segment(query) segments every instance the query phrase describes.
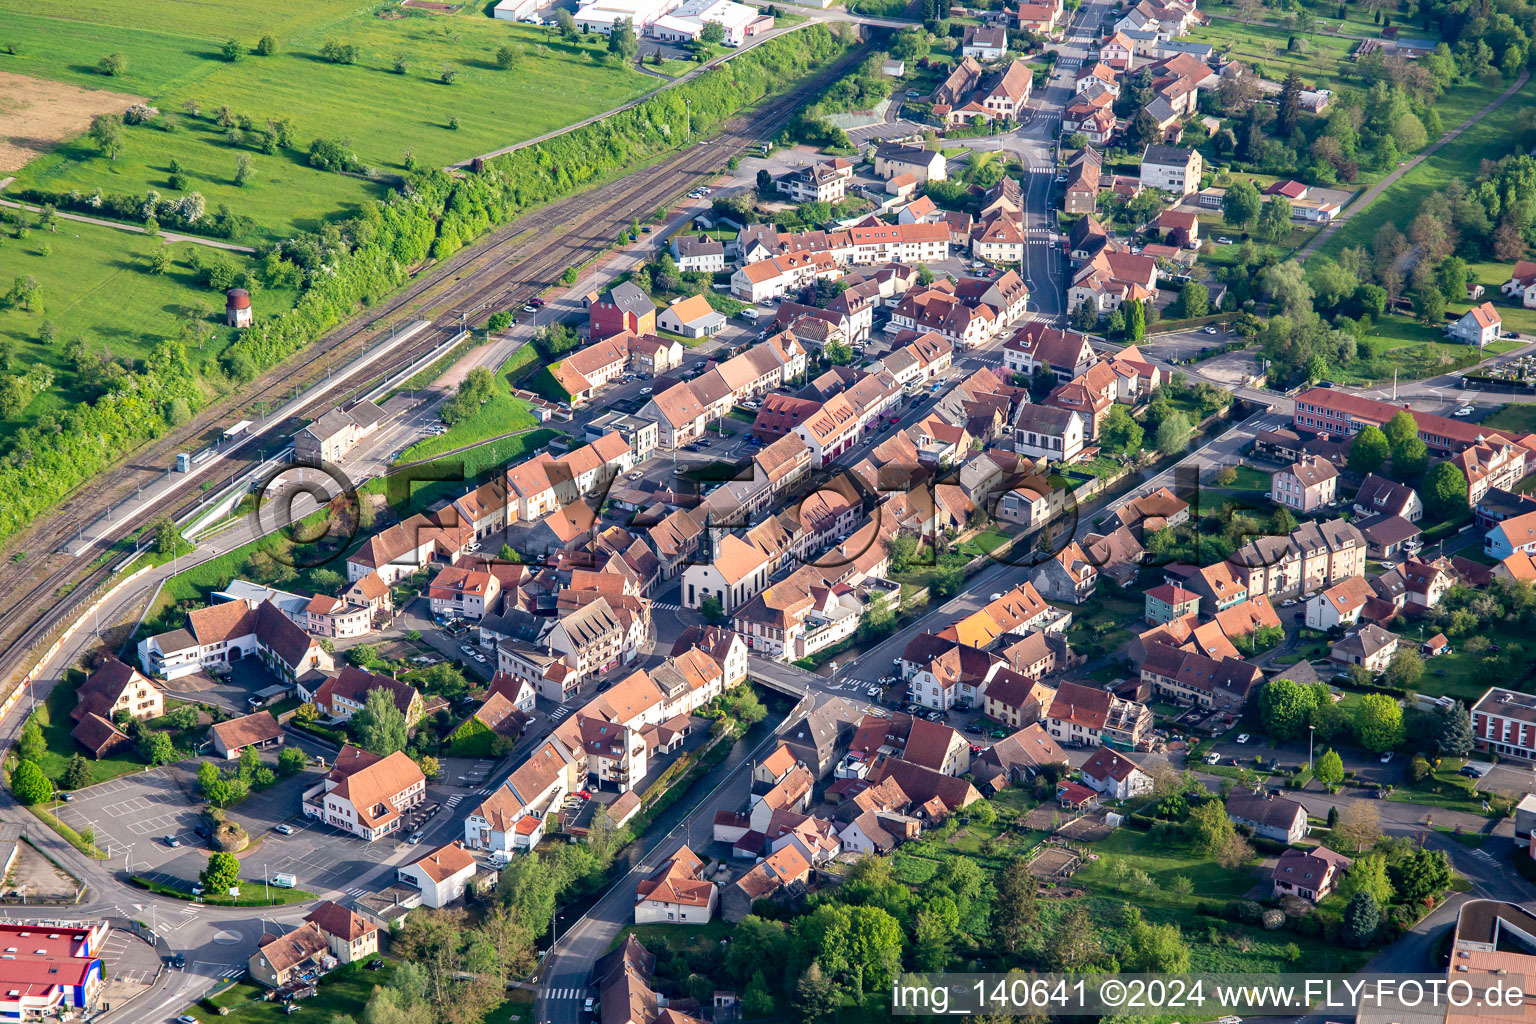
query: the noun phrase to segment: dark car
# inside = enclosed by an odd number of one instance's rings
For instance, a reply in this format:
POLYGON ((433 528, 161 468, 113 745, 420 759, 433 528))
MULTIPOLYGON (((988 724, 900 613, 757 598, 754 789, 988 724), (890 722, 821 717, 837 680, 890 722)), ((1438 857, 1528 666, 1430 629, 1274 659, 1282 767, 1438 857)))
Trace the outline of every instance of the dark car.
POLYGON ((381 959, 376 959, 367 963, 367 969, 371 971, 376 971, 382 969, 384 965, 384 961, 381 959))
POLYGON ((178 969, 184 969, 186 962, 185 955, 181 953, 177 953, 172 957, 171 962, 172 966, 178 969))
POLYGON ((204 839, 211 839, 213 834, 211 829, 207 825, 199 824, 194 829, 195 834, 204 839))

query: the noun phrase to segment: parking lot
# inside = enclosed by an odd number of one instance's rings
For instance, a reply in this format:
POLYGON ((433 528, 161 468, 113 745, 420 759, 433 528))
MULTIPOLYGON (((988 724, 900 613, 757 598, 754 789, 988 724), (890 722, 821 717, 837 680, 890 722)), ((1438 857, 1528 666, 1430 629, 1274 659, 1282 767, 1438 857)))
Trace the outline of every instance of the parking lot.
POLYGON ((179 764, 121 777, 78 792, 71 802, 61 806, 58 817, 78 831, 94 830, 97 845, 114 857, 128 855, 133 865, 156 859, 151 850, 175 853, 160 839, 168 834, 185 843, 199 842, 194 829, 199 825, 199 815, 187 789, 194 776, 179 764))

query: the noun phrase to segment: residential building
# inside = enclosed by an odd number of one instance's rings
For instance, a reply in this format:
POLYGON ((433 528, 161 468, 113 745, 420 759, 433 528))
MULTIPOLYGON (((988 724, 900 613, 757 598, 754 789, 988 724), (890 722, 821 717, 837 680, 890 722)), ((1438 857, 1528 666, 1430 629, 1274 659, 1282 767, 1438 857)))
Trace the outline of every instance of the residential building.
POLYGON ((337 756, 330 771, 322 781, 304 791, 301 807, 306 817, 313 817, 368 842, 399 831, 403 814, 425 800, 425 779, 418 767, 404 752, 398 751, 382 758, 347 744, 337 756))
POLYGON ((1256 837, 1287 844, 1297 843, 1309 834, 1306 809, 1297 801, 1270 795, 1261 790, 1257 792, 1235 791, 1227 799, 1225 805, 1228 817, 1236 824, 1248 827, 1256 837))
POLYGON ((707 877, 708 871, 700 858, 685 845, 667 860, 653 873, 636 884, 635 924, 655 924, 670 923, 695 925, 706 924, 713 918, 718 900, 718 887, 707 877))
POLYGON ((1518 299, 1525 308, 1536 308, 1536 262, 1520 260, 1515 263, 1509 279, 1500 286, 1501 295, 1513 299, 1518 299))
POLYGON ((594 342, 627 332, 634 335, 654 335, 656 330, 656 307, 641 289, 632 282, 622 282, 611 289, 589 306, 590 336, 594 342))
POLYGON ((1002 26, 967 25, 962 40, 961 57, 973 57, 982 61, 991 61, 1000 60, 1008 49, 1007 29, 1002 26))
POLYGON ((343 964, 358 962, 378 954, 380 929, 377 924, 332 901, 327 900, 321 903, 304 918, 305 922, 315 924, 326 938, 331 955, 343 964))
POLYGON ((941 181, 947 177, 947 163, 942 153, 921 147, 889 143, 878 146, 875 154, 874 169, 876 176, 888 181, 902 174, 911 174, 918 182, 941 181))
POLYGON ((1152 729, 1152 714, 1145 705, 1118 696, 1107 690, 1072 682, 1061 682, 1042 722, 1051 738, 1061 745, 1069 747, 1089 747, 1107 744, 1126 750, 1134 750, 1152 729))
POLYGON ((1199 190, 1203 167, 1202 158, 1196 149, 1157 144, 1147 146, 1143 153, 1140 166, 1140 178, 1143 187, 1159 188, 1181 197, 1199 190))
POLYGON ((852 181, 853 165, 842 157, 810 164, 791 172, 777 181, 778 191, 787 193, 792 201, 797 203, 814 202, 837 203, 845 197, 847 185, 852 181))
POLYGON ((1418 522, 1423 514, 1423 503, 1416 491, 1408 486, 1371 473, 1366 476, 1353 501, 1353 509, 1357 516, 1365 517, 1375 515, 1398 516, 1411 522, 1418 522))
POLYGON ((1153 625, 1161 624, 1190 615, 1199 614, 1200 595, 1175 584, 1166 583, 1146 591, 1144 595, 1146 621, 1153 625))
POLYGON ((280 680, 291 683, 310 673, 333 667, 333 658, 319 643, 270 601, 233 600, 188 612, 186 627, 147 638, 138 645, 139 662, 149 674, 170 680, 216 665, 223 665, 254 656, 280 680))
POLYGON ((1276 504, 1306 513, 1334 503, 1339 473, 1331 463, 1317 458, 1303 458, 1295 463, 1275 471, 1271 479, 1270 499, 1276 504))
POLYGON ((1024 456, 1059 463, 1071 463, 1081 454, 1086 440, 1087 428, 1083 417, 1077 411, 1033 403, 1020 405, 1015 413, 1011 426, 1015 451, 1024 456))
POLYGON ((1336 585, 1314 595, 1306 601, 1305 621, 1309 628, 1325 630, 1340 626, 1350 626, 1355 624, 1365 606, 1375 595, 1370 584, 1362 577, 1348 577, 1336 585))
POLYGON ((1498 434, 1493 434, 1485 437, 1451 457, 1450 461, 1460 469, 1468 482, 1468 500, 1474 507, 1479 506, 1487 492, 1495 489, 1509 491, 1525 476, 1532 454, 1530 435, 1519 439, 1517 443, 1498 434))
POLYGON ((248 970, 252 978, 267 988, 281 989, 299 981, 315 979, 339 965, 337 958, 331 954, 328 937, 314 921, 306 921, 303 925, 282 934, 264 933, 258 941, 258 949, 248 958, 248 970))
POLYGON ((440 909, 463 898, 478 869, 475 858, 462 841, 456 840, 425 855, 418 860, 397 869, 397 879, 416 886, 422 893, 422 904, 433 909, 440 909))
POLYGON ((135 719, 150 719, 160 717, 164 712, 164 692, 160 684, 144 676, 127 664, 114 657, 107 657, 76 690, 77 703, 71 714, 77 722, 90 713, 113 722, 120 713, 135 719))
POLYGON ((701 338, 711 336, 723 328, 727 322, 725 315, 714 310, 704 295, 693 295, 675 300, 656 318, 659 329, 690 338, 701 338))
POLYGON ((1452 418, 1410 410, 1406 406, 1370 399, 1333 388, 1312 388, 1295 395, 1293 424, 1296 429, 1342 436, 1347 439, 1367 425, 1382 427, 1399 412, 1409 411, 1418 426, 1418 435, 1432 455, 1447 457, 1483 441, 1486 431, 1475 424, 1452 418))
POLYGON ((1528 554, 1536 551, 1536 511, 1521 514, 1497 523, 1485 534, 1484 551, 1501 561, 1518 552, 1528 554))
POLYGON ((1356 527, 1342 519, 1302 523, 1288 536, 1261 537, 1238 549, 1226 562, 1248 596, 1263 594, 1271 598, 1310 593, 1332 586, 1346 578, 1364 574, 1367 547, 1364 537, 1356 527))
POLYGON ((1085 785, 1102 795, 1117 800, 1127 800, 1152 792, 1153 780, 1134 761, 1112 749, 1100 747, 1081 767, 1081 776, 1085 785))
POLYGON ((671 251, 679 270, 686 272, 718 273, 726 269, 725 247, 723 242, 705 235, 679 235, 674 236, 670 244, 671 251))
POLYGON ((1082 604, 1092 596, 1097 585, 1099 569, 1087 556, 1077 542, 1073 541, 1050 559, 1039 564, 1031 576, 1031 581, 1038 592, 1047 600, 1058 600, 1073 604, 1082 604))
POLYGON ((1285 896, 1295 896, 1316 904, 1332 893, 1352 863, 1351 859, 1326 847, 1318 846, 1307 850, 1287 849, 1282 851, 1273 871, 1272 882, 1272 897, 1278 899, 1285 896))
POLYGON ((1380 673, 1388 667, 1399 646, 1398 636, 1372 623, 1367 623, 1353 628, 1331 648, 1329 660, 1345 665, 1362 667, 1374 673, 1380 673))
POLYGON ((1486 301, 1471 308, 1458 319, 1445 328, 1446 334, 1451 340, 1482 347, 1496 341, 1502 328, 1502 318, 1491 302, 1486 301))

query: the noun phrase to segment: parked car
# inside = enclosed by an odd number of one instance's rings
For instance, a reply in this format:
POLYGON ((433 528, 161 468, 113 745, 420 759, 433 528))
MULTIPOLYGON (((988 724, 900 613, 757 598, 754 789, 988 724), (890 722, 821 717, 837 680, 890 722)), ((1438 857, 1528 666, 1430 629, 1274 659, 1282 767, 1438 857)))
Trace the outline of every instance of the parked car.
POLYGON ((286 836, 294 835, 296 831, 292 825, 285 823, 274 826, 274 831, 286 836))
POLYGON ((536 297, 530 300, 530 304, 537 308, 542 307, 546 304, 546 300, 540 297, 536 297))
POLYGON ((167 835, 163 837, 163 841, 167 847, 173 848, 177 848, 182 845, 178 837, 171 835, 167 835))
POLYGON ((530 303, 523 306, 523 311, 532 313, 537 311, 537 308, 530 303))
POLYGON ((1381 764, 1389 764, 1393 759, 1394 755, 1394 751, 1388 751, 1381 756, 1380 761, 1381 764))
POLYGON ((171 958, 171 965, 178 969, 184 969, 186 962, 185 957, 183 953, 178 952, 171 958))
POLYGON ((376 971, 382 969, 384 965, 384 961, 381 959, 371 960, 367 965, 367 969, 371 971, 376 971))
POLYGON ((1475 411, 1473 406, 1467 405, 1469 406, 1462 406, 1454 411, 1453 416, 1460 418, 1471 416, 1475 411))
POLYGON ((1241 744, 1245 744, 1249 742, 1251 734, 1243 733, 1236 738, 1236 743, 1241 744))

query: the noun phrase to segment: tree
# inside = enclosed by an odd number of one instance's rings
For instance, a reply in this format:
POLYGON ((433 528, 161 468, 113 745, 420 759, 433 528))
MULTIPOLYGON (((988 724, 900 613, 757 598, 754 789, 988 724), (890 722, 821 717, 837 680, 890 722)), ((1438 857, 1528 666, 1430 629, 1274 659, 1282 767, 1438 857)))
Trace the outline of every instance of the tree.
POLYGON ((302 749, 295 747, 284 747, 278 756, 277 762, 279 771, 284 775, 293 775, 303 770, 307 766, 308 758, 302 749))
POLYGON ((1400 647, 1391 660, 1384 674, 1386 682, 1394 686, 1407 690, 1415 688, 1423 674, 1424 668, 1423 659, 1417 651, 1406 647, 1400 647))
POLYGON ((171 269, 173 262, 169 248, 157 244, 145 254, 145 267, 150 274, 163 275, 171 269))
POLYGON ((1438 463, 1430 469, 1424 478, 1421 489, 1426 508, 1433 517, 1442 520, 1454 519, 1465 513, 1469 507, 1469 485, 1463 470, 1452 461, 1447 460, 1438 463))
POLYGON ((35 714, 28 717, 24 724, 18 739, 17 748, 19 756, 23 759, 36 762, 41 760, 47 751, 47 744, 40 725, 35 714))
POLYGON ((766 1018, 774 1013, 774 1000, 762 971, 756 971, 743 994, 742 1007, 747 1016, 757 1018, 766 1018))
POLYGON ((1380 921, 1380 908, 1376 900, 1367 892, 1362 891, 1356 893, 1350 900, 1345 909, 1340 937, 1346 946, 1355 949, 1364 949, 1370 945, 1380 921))
POLYGON ((1432 736, 1437 752, 1443 756, 1465 756, 1473 750, 1474 738, 1470 716, 1465 705, 1458 701, 1451 707, 1438 711, 1439 725, 1432 736))
POLYGON ((835 984, 826 977, 819 964, 814 959, 802 974, 796 986, 793 1002, 794 1007, 804 1024, 816 1024, 833 1018, 840 1004, 840 995, 835 984))
POLYGON ((321 44, 319 52, 322 58, 328 62, 345 65, 355 64, 359 54, 359 47, 355 44, 342 42, 334 40, 328 40, 321 44))
POLYGON ((1180 293, 1179 302, 1179 314, 1185 318, 1196 318, 1206 316, 1209 311, 1209 292, 1206 286, 1198 282, 1188 282, 1180 293))
POLYGON ((1270 241, 1277 241, 1290 233, 1292 209, 1290 201, 1281 196, 1277 195, 1271 197, 1269 201, 1263 204, 1255 228, 1259 236, 1270 241))
POLYGON ((1436 285, 1431 284, 1416 290, 1414 298, 1414 315, 1422 322, 1431 326, 1438 325, 1444 320, 1446 307, 1446 298, 1436 285))
POLYGON ((458 72, 456 68, 449 64, 444 64, 440 71, 440 83, 447 85, 452 85, 457 80, 458 72))
POLYGON ((1263 203, 1258 189, 1246 179, 1239 179, 1228 187, 1222 199, 1221 204, 1224 222, 1232 227, 1241 229, 1253 224, 1260 214, 1263 203))
POLYGON ((239 61, 245 54, 246 50, 244 44, 235 39, 230 39, 221 45, 221 55, 225 61, 232 62, 239 61))
POLYGON ((207 891, 222 894, 239 884, 240 861, 232 854, 224 852, 213 852, 209 857, 207 865, 199 878, 207 891))
POLYGON ((1446 256, 1436 269, 1436 282, 1443 296, 1449 301, 1462 301, 1467 295, 1469 272, 1466 262, 1457 256, 1446 256))
POLYGON ((700 605, 700 613, 708 622, 718 622, 724 618, 723 604, 720 598, 714 594, 704 598, 700 605))
POLYGON ((12 792, 18 801, 25 805, 32 805, 48 801, 53 795, 53 786, 36 763, 22 758, 12 772, 11 783, 12 792))
POLYGON ((1084 907, 1074 902, 1059 919, 1046 945, 1045 960, 1052 970, 1066 972, 1079 971, 1096 963, 1101 958, 1103 952, 1096 928, 1084 907))
POLYGON ((437 758, 429 755, 422 755, 418 761, 418 766, 426 779, 436 779, 441 773, 441 768, 440 763, 437 758))
POLYGON ((1214 855, 1230 836, 1235 835, 1235 827, 1227 815, 1221 802, 1216 800, 1206 800, 1191 810, 1188 821, 1191 837, 1196 847, 1205 855, 1214 855))
POLYGON ((114 52, 103 57, 98 61, 97 69, 101 74, 111 77, 120 77, 126 74, 128 69, 128 61, 125 55, 119 52, 114 52))
POLYGON ((66 766, 63 782, 64 787, 68 789, 79 789, 89 785, 91 781, 92 775, 89 761, 79 752, 72 755, 66 766))
POLYGON ((1015 954, 1031 944, 1038 920, 1037 883, 1029 871, 1027 861, 1021 856, 1014 856, 1005 866, 996 884, 996 896, 992 905, 992 923, 1005 952, 1015 954))
POLYGON ((1138 920, 1130 929, 1122 968, 1133 971, 1163 973, 1183 973, 1190 968, 1190 950, 1176 924, 1151 924, 1138 920))
POLYGON ((1382 693, 1371 693, 1363 696, 1356 712, 1355 731, 1362 746, 1371 751, 1378 753, 1397 748, 1404 740, 1402 709, 1393 697, 1382 693))
POLYGON ((120 115, 104 113, 94 116, 90 124, 89 135, 93 142, 109 160, 115 161, 123 149, 123 123, 120 115))
POLYGON ((1161 419, 1156 432, 1156 447, 1165 454, 1179 454, 1186 450, 1192 429, 1187 418, 1182 411, 1175 410, 1161 419))
POLYGON ((294 718, 295 722, 302 724, 311 724, 317 720, 319 716, 318 707, 312 702, 307 701, 302 703, 295 709, 294 718))
POLYGON ((580 33, 573 17, 569 10, 563 9, 556 12, 556 26, 561 37, 568 41, 576 39, 580 33))
POLYGON ((1416 901, 1431 897, 1449 888, 1454 879, 1444 851, 1434 851, 1420 847, 1394 867, 1392 873, 1396 881, 1395 889, 1404 901, 1416 901))
POLYGON ((1385 434, 1375 425, 1366 425, 1354 436, 1348 455, 1348 466, 1351 471, 1362 474, 1373 473, 1385 462, 1390 452, 1389 442, 1385 434))
POLYGON ((162 730, 146 731, 139 745, 141 753, 150 764, 158 766, 172 763, 178 759, 178 754, 168 734, 162 730))
POLYGON ((1315 778, 1326 785, 1338 785, 1344 780, 1344 770, 1341 756, 1331 748, 1327 748, 1314 764, 1313 773, 1315 778))
POLYGON ((1419 477, 1424 473, 1428 460, 1427 446, 1421 439, 1414 437, 1406 440, 1400 445, 1394 447, 1392 454, 1392 470, 1394 475, 1400 479, 1409 480, 1419 477))
POLYGON ((615 22, 611 29, 608 37, 607 48, 608 52, 626 62, 633 58, 638 48, 638 43, 632 19, 624 18, 615 22))
POLYGON ((1259 694, 1260 715, 1264 731, 1273 737, 1282 740, 1298 738, 1304 734, 1310 717, 1317 704, 1317 694, 1311 687, 1281 678, 1265 684, 1259 694))
POLYGON ((360 746, 382 757, 405 748, 408 728, 404 713, 397 706, 392 691, 383 688, 368 691, 363 707, 352 718, 353 732, 360 746))
POLYGON ((1126 406, 1117 403, 1111 409, 1100 428, 1100 438, 1105 447, 1112 451, 1128 454, 1134 453, 1141 450, 1144 438, 1143 428, 1128 412, 1126 406))
POLYGON ((1253 857, 1255 852, 1253 846, 1240 835, 1235 832, 1225 838, 1213 853, 1212 858, 1220 867, 1229 870, 1235 869, 1249 862, 1253 857))
POLYGON ((522 53, 518 48, 510 45, 503 45, 496 51, 495 60, 497 67, 506 70, 514 69, 520 61, 522 53))
POLYGON ((365 668, 379 660, 378 648, 368 644, 360 644, 348 650, 345 656, 346 660, 352 665, 365 668))
POLYGON ((1132 301, 1124 305, 1125 324, 1124 335, 1126 341, 1133 344, 1141 340, 1145 336, 1146 322, 1146 309, 1140 302, 1132 301))
POLYGON ((723 43, 725 39, 724 28, 719 22, 706 22, 701 31, 700 40, 704 44, 715 45, 723 43))
POLYGON ((1394 455, 1400 445, 1418 436, 1418 430, 1416 422, 1411 412, 1406 409, 1395 414, 1387 423, 1384 429, 1385 436, 1394 455))
POLYGON ((252 162, 248 154, 237 154, 233 178, 234 184, 238 187, 244 187, 249 181, 253 174, 252 162))
POLYGON ((1351 843, 1357 851, 1374 842, 1381 836, 1379 814, 1369 802, 1358 800, 1343 807, 1340 812, 1339 820, 1334 829, 1335 834, 1345 841, 1351 843))
POLYGON ((1089 332, 1096 329, 1098 322, 1098 313, 1089 299, 1084 299, 1072 313, 1072 326, 1082 332, 1089 332))
POLYGON ((1288 535, 1296 529, 1297 523, 1289 509, 1283 506, 1277 506, 1271 518, 1271 534, 1277 536, 1288 535))
POLYGON ((1299 126, 1301 110, 1300 100, 1302 91, 1302 83, 1298 74, 1294 70, 1287 75, 1282 87, 1275 124, 1275 135, 1283 141, 1289 140, 1299 126))
POLYGON ((265 34, 260 37, 253 51, 256 55, 264 57, 276 55, 278 49, 278 44, 274 37, 269 34, 265 34))

